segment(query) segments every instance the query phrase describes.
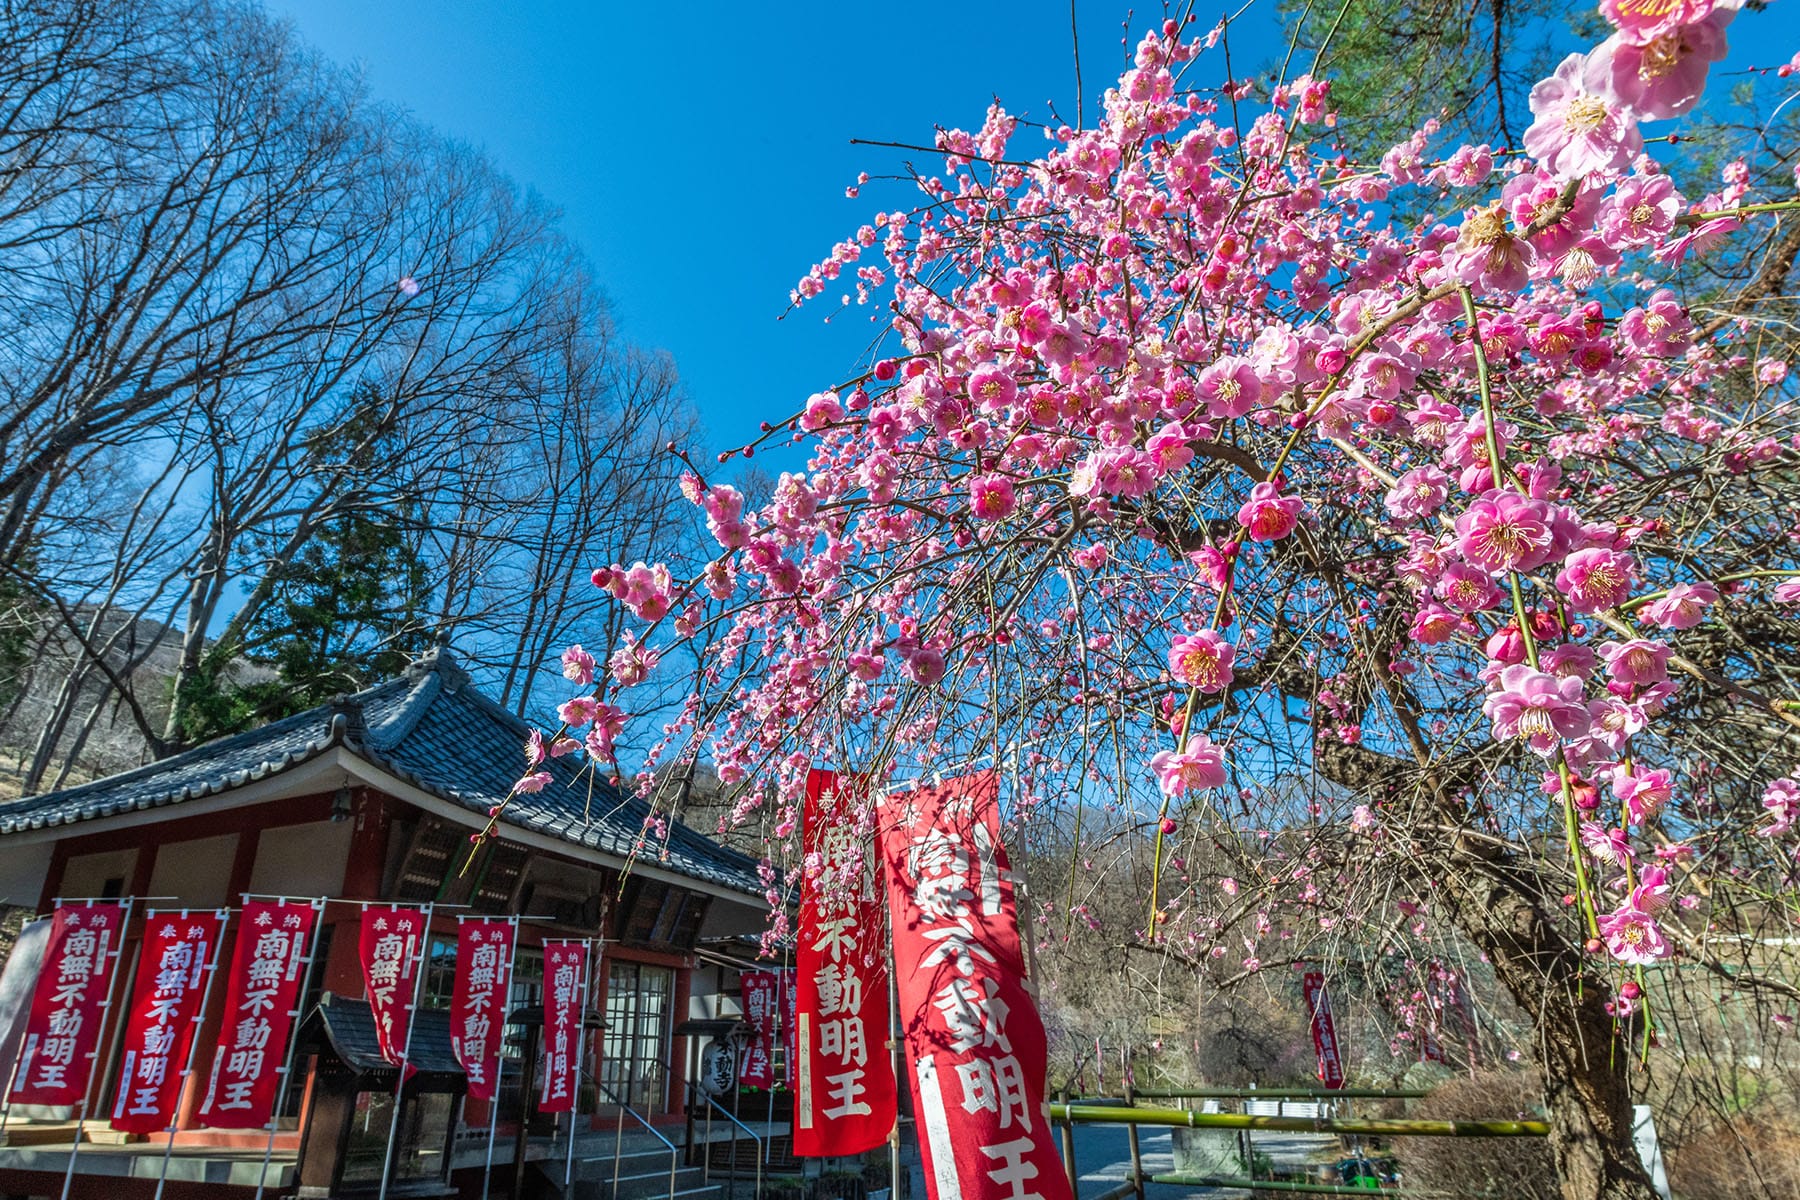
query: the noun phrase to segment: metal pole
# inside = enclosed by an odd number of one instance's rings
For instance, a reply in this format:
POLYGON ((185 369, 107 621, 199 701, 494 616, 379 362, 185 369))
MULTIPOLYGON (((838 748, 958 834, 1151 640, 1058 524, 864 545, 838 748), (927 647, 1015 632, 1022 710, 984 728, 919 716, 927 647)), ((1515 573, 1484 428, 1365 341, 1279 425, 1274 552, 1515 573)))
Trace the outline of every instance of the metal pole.
POLYGON ((504 1070, 504 1049, 507 1023, 506 1015, 510 1007, 513 976, 515 971, 518 945, 518 920, 510 917, 512 933, 504 980, 499 989, 501 996, 496 1015, 499 1023, 499 1052, 496 1056, 496 1069, 493 1095, 490 1105, 489 1134, 485 1157, 482 1194, 483 1200, 488 1200, 491 1183, 491 1176, 504 1070))
POLYGON ((1061 1147, 1071 1196, 1078 1196, 1078 1173, 1076 1161, 1073 1128, 1073 1118, 1068 1117, 1069 1105, 1069 1093, 1066 1087, 1061 1092, 1062 1104, 1057 1106, 1051 1106, 1052 1119, 1056 1120, 1056 1111, 1059 1107, 1064 1111, 1061 1132, 1061 1147))
POLYGON ((403 1043, 402 1056, 399 1066, 388 1139, 377 1200, 386 1200, 391 1175, 397 1134, 410 1055, 410 1046, 416 1027, 417 1012, 421 998, 431 941, 431 922, 434 905, 428 903, 422 907, 423 922, 412 1003, 408 1013, 407 1033, 403 1043))
POLYGON ((572 1178, 572 1165, 577 1119, 579 1114, 580 1068, 582 1062, 590 962, 593 950, 592 942, 583 940, 584 952, 577 996, 577 1042, 575 1050, 576 1078, 576 1091, 571 1099, 569 1132, 565 1166, 565 1193, 569 1189, 572 1178))
MULTIPOLYGON (((899 1022, 897 979, 893 958, 890 952, 887 963, 890 1018, 889 1040, 891 1068, 897 1086, 902 1078, 902 1034, 899 1022)), ((895 1123, 890 1135, 890 1200, 902 1200, 901 1185, 900 1122, 896 1104, 895 1123)), ((890 936, 889 943, 891 949, 892 941, 890 936)))
MULTIPOLYGON (((1145 1200, 1145 1184, 1138 1129, 1134 1124, 1127 1126, 1127 1133, 1132 1175, 1137 1200, 1145 1200)), ((1124 1095, 1127 1107, 1135 1107, 1133 1086, 1131 1073, 1127 1067, 1125 1074, 1124 1095)))
MULTIPOLYGON (((82 1098, 76 1107, 73 1137, 61 1197, 65 1200, 69 1199, 84 1122, 90 1106, 90 1099, 96 1085, 94 1066, 99 1041, 97 1037, 95 1049, 88 1052, 88 1079, 82 1098)), ((123 959, 123 950, 133 905, 133 898, 126 898, 119 904, 121 916, 117 942, 111 953, 113 965, 100 1009, 100 1028, 105 1029, 111 1011, 114 994, 121 986, 119 966, 123 959)), ((107 1061, 111 1060, 112 1050, 116 1049, 123 1032, 122 1028, 115 1030, 112 1047, 108 1051, 107 1061)), ((96 902, 90 899, 86 906, 91 910, 96 902)))
MULTIPOLYGON (((181 1095, 192 1073, 194 1060, 198 1047, 198 1026, 203 1020, 209 1005, 229 918, 229 910, 216 910, 220 919, 211 961, 207 968, 207 979, 200 1004, 190 1021, 196 1027, 190 1035, 190 1044, 181 1076, 182 1086, 176 1092, 176 1110, 171 1117, 154 1200, 161 1200, 164 1191, 179 1119, 181 1095)), ((185 920, 187 913, 185 909, 181 912, 185 920)))
MULTIPOLYGON (((500 1105, 501 1085, 503 1080, 505 1054, 501 1053, 497 1059, 495 1079, 494 1095, 490 1103, 489 1135, 485 1158, 482 1192, 482 1200, 488 1200, 490 1193, 494 1146, 497 1136, 497 1118, 500 1105)), ((503 1027, 502 1040, 504 1042, 504 1018, 502 1014, 503 1027)))
MULTIPOLYGON (((325 902, 321 897, 309 901, 314 913, 312 937, 308 945, 297 1006, 289 1015, 291 1024, 286 1057, 278 1072, 281 1078, 275 1105, 270 1114, 267 1142, 254 1200, 262 1200, 266 1184, 266 1176, 272 1160, 273 1147, 279 1125, 280 1113, 285 1104, 292 1073, 294 1056, 297 1050, 303 1006, 312 980, 325 902)), ((284 896, 276 898, 278 904, 285 905, 290 898, 284 896)), ((247 894, 244 898, 246 904, 252 897, 247 894)))

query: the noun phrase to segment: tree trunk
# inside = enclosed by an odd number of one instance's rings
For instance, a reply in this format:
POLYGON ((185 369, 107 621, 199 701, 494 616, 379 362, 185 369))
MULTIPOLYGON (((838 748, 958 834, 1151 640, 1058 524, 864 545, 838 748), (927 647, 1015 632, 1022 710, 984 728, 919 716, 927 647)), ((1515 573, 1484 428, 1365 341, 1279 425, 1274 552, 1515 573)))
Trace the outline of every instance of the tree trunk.
POLYGON ((1551 1128, 1550 1142, 1565 1200, 1657 1200, 1634 1146, 1632 1100, 1626 1074, 1633 1048, 1614 1031, 1614 1019, 1604 1010, 1612 989, 1597 972, 1583 972, 1583 949, 1570 943, 1545 909, 1535 872, 1515 867, 1498 854, 1475 849, 1465 843, 1454 850, 1439 887, 1457 927, 1486 954, 1499 980, 1534 1022, 1545 1089, 1544 1101, 1551 1128))

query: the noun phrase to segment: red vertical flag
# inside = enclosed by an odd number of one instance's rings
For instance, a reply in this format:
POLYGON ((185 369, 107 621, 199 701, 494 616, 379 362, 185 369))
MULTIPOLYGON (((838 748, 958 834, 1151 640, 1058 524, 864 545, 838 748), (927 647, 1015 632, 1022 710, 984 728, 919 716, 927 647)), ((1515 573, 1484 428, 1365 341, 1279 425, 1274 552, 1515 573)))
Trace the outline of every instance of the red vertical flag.
POLYGON ((452 1050, 467 1075, 469 1097, 488 1101, 493 1098, 513 960, 514 926, 511 920, 467 919, 460 923, 450 1023, 452 1050))
POLYGON ((778 972, 771 970, 744 971, 740 976, 741 998, 744 1017, 751 1030, 751 1038, 745 1047, 737 1081, 741 1086, 772 1088, 777 1082, 774 1075, 772 1050, 777 1014, 780 1004, 780 981, 778 972))
POLYGON ((1318 1062, 1318 1077, 1327 1089, 1342 1089, 1345 1080, 1329 996, 1326 990, 1324 977, 1321 972, 1309 971, 1303 975, 1303 993, 1311 1018, 1311 1030, 1318 1062))
POLYGON ((927 1187, 933 1200, 1072 1200, 1068 1179, 1053 1145, 1044 1102, 1047 1050, 1044 1027, 1024 980, 1025 968, 1008 859, 998 837, 998 778, 990 770, 959 780, 887 796, 880 805, 881 851, 890 885, 895 970, 927 1187))
POLYGON ((541 1113, 573 1112, 577 1095, 582 1024, 585 1006, 587 945, 578 941, 544 943, 544 977, 545 1069, 544 1084, 538 1107, 541 1113))
POLYGON ((118 1075, 118 1089, 110 1124, 116 1130, 138 1133, 162 1132, 174 1126, 176 1109, 206 991, 216 964, 215 956, 227 913, 219 911, 192 912, 146 912, 145 928, 132 1000, 128 1011, 118 1075))
POLYGON ((795 1154, 804 1156, 853 1155, 882 1144, 895 1124, 897 1109, 896 1081, 885 1045, 889 1026, 888 984, 882 946, 882 902, 873 872, 867 870, 854 816, 855 800, 841 789, 836 773, 816 770, 809 773, 803 819, 803 848, 809 867, 801 881, 794 995, 797 1010, 790 1022, 796 1037, 789 1061, 796 1094, 795 1154))
POLYGON ((423 910, 394 906, 371 906, 363 909, 359 938, 359 957, 382 1055, 391 1065, 402 1066, 418 973, 421 969, 428 918, 423 910))
POLYGON ((115 901, 83 901, 57 905, 32 999, 26 1031, 9 1098, 12 1103, 71 1105, 84 1101, 92 1070, 92 1059, 100 1032, 101 1016, 113 978, 113 971, 128 912, 126 904, 115 901))
POLYGON ((268 1127, 272 1115, 295 1012, 299 1000, 319 908, 312 902, 248 901, 243 908, 234 946, 218 1040, 206 1095, 199 1114, 200 1123, 214 1128, 247 1129, 268 1127))

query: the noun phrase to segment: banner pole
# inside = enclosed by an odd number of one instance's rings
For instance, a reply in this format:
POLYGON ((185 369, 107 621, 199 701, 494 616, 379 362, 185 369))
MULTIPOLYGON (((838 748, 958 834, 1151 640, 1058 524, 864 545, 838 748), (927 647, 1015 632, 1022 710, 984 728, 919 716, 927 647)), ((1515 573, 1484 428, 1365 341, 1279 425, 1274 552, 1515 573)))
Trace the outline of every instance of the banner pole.
MULTIPOLYGON (((83 1094, 76 1108, 73 1137, 61 1196, 62 1200, 69 1200, 84 1122, 88 1114, 91 1098, 95 1087, 94 1068, 100 1041, 96 1036, 94 1049, 88 1052, 88 1076, 83 1094)), ((100 1009, 100 1029, 105 1030, 111 1010, 114 993, 119 985, 119 968, 134 901, 130 896, 120 902, 121 917, 115 946, 109 953, 113 960, 112 972, 100 1009)), ((87 900, 87 908, 91 911, 96 901, 87 900)))
MULTIPOLYGON (((902 1080, 902 1035, 899 1019, 899 1008, 896 965, 890 935, 887 968, 890 1018, 889 1023, 889 1036, 891 1065, 897 1090, 902 1080)), ((896 1101, 894 1124, 890 1139, 890 1200, 901 1200, 902 1194, 900 1178, 901 1162, 899 1106, 896 1101)), ((917 1117, 915 1113, 915 1128, 917 1128, 917 1117)))
POLYGON ((418 1012, 431 944, 431 922, 435 904, 429 903, 422 906, 423 920, 412 1001, 408 1013, 407 1033, 403 1043, 387 1144, 377 1200, 386 1200, 392 1170, 394 1151, 410 1054, 410 1047, 416 1027, 418 1012))
MULTIPOLYGON (((298 1042, 305 1000, 311 981, 320 936, 325 902, 323 898, 311 899, 311 906, 314 910, 313 935, 309 943, 296 1007, 290 1014, 291 1025, 286 1058, 279 1071, 281 1080, 275 1105, 270 1114, 267 1142, 254 1200, 262 1200, 266 1185, 266 1178, 272 1159, 273 1146, 278 1128, 281 1110, 285 1104, 298 1042)), ((278 903, 287 904, 288 897, 278 897, 278 903)), ((245 902, 251 898, 246 893, 245 902)))
MULTIPOLYGON (((494 1147, 497 1136, 497 1121, 501 1098, 505 1056, 504 1052, 507 1009, 509 1005, 517 957, 519 922, 516 916, 508 919, 512 929, 509 955, 498 1013, 500 1028, 500 1051, 497 1055, 493 1097, 490 1106, 489 1132, 484 1165, 482 1200, 489 1200, 494 1147)), ((521 1098, 521 1121, 525 1120, 521 1098)))
MULTIPOLYGON (((190 1020, 195 1027, 190 1036, 190 1045, 180 1077, 181 1084, 176 1093, 175 1107, 171 1117, 154 1200, 162 1200, 179 1120, 182 1095, 191 1076, 198 1047, 198 1027, 205 1017, 210 1001, 230 913, 229 909, 219 909, 214 912, 219 919, 211 961, 206 968, 207 976, 200 1003, 190 1020)), ((182 913, 184 920, 188 911, 184 909, 182 913)))
POLYGON ((576 1070, 576 1091, 571 1099, 569 1136, 566 1156, 564 1190, 566 1194, 571 1184, 575 1137, 579 1114, 580 1078, 585 1036, 585 1022, 587 1003, 587 991, 593 946, 591 940, 584 940, 583 968, 578 986, 578 1006, 577 1039, 575 1058, 576 1070))

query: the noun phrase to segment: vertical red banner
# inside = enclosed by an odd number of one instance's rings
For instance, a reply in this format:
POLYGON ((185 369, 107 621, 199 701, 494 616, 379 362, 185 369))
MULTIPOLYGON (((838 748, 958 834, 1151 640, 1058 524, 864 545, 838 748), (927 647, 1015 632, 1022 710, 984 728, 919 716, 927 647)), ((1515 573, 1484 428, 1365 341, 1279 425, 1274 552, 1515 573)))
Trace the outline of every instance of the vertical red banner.
POLYGON ((227 914, 219 910, 193 913, 147 911, 132 1000, 127 1013, 111 1126, 116 1130, 139 1133, 163 1132, 173 1126, 182 1083, 186 1077, 189 1054, 216 961, 217 948, 227 914))
POLYGON ((1068 1179, 1053 1144, 1044 1102, 1047 1049, 1044 1026, 1024 981, 1025 970, 1011 876, 999 832, 997 774, 989 772, 884 797, 879 809, 881 851, 890 887, 895 971, 927 1190, 933 1200, 1072 1200, 1068 1179))
POLYGON ((250 1129, 267 1127, 272 1117, 294 1017, 311 951, 311 941, 319 910, 312 902, 248 901, 242 911, 227 979, 226 998, 207 1092, 199 1114, 200 1123, 214 1128, 250 1129))
POLYGON ((882 901, 856 832, 855 798, 842 791, 836 773, 814 770, 808 776, 802 835, 807 869, 801 880, 794 985, 788 992, 797 1002, 789 1024, 795 1033, 789 1064, 795 1092, 794 1151, 801 1156, 853 1155, 884 1143, 897 1118, 897 1086, 886 1044, 889 1025, 888 984, 882 945, 882 901))
POLYGON ((363 910, 359 935, 359 958, 382 1056, 390 1063, 400 1067, 405 1054, 418 974, 422 967, 429 919, 423 910, 395 906, 370 906, 363 910))
POLYGON ((101 1021, 129 908, 119 901, 84 901, 57 905, 32 999, 28 1022, 9 1098, 12 1103, 74 1105, 84 1101, 92 1071, 92 1060, 101 1030, 101 1021))
POLYGON ((540 1113, 574 1112, 578 1089, 582 1024, 585 1009, 587 944, 577 941, 544 943, 544 1084, 538 1107, 540 1113))
POLYGON ((1318 1077, 1325 1088, 1338 1090, 1344 1086, 1344 1074, 1330 1001, 1322 972, 1307 971, 1303 977, 1303 993, 1311 1019, 1311 1030, 1318 1062, 1318 1077))
POLYGON ((751 1030, 751 1039, 745 1046, 738 1076, 739 1085, 749 1087, 772 1088, 775 1084, 772 1049, 777 1015, 781 1003, 779 973, 772 970, 745 971, 740 975, 741 997, 744 1018, 751 1030))
POLYGON ((515 929, 513 921, 502 919, 466 919, 460 922, 450 1023, 452 1050, 467 1075, 468 1096, 486 1101, 493 1099, 512 970, 515 929))

